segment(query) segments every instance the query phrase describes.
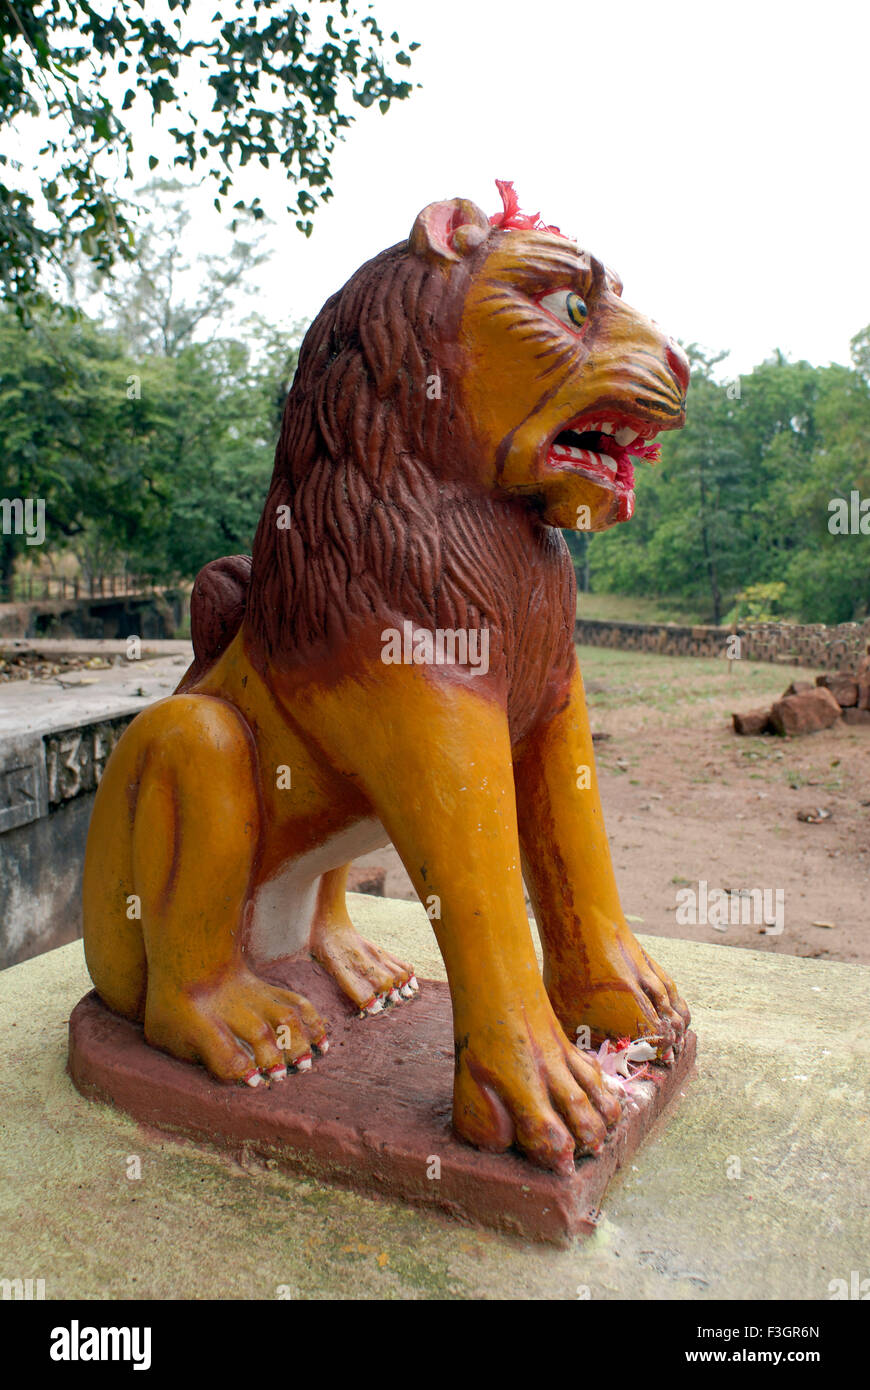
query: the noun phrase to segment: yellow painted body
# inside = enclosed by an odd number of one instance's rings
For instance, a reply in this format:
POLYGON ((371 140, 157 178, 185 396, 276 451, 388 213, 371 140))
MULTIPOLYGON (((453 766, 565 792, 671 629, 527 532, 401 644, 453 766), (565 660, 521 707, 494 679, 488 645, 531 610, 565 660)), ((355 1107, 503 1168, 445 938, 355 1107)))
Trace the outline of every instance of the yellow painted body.
MULTIPOLYGON (((604 828, 579 673, 569 706, 512 753, 505 714, 497 702, 458 685, 447 686, 416 667, 378 665, 329 687, 297 681, 276 696, 251 667, 239 636, 196 690, 158 703, 136 718, 113 754, 98 790, 85 869, 86 954, 96 988, 111 1008, 144 1020, 147 1040, 179 1056, 199 1060, 223 1080, 241 1080, 256 1066, 264 1071, 307 1055, 328 1029, 305 1002, 258 979, 245 956, 245 914, 260 882, 355 820, 377 817, 396 846, 432 919, 451 985, 457 1053, 454 1120, 459 1133, 480 1146, 503 1147, 516 1141, 542 1163, 565 1170, 576 1145, 596 1147, 619 1110, 594 1067, 570 1043, 579 1024, 589 1023, 598 1035, 654 1034, 670 1045, 687 1015, 670 981, 639 949, 621 914, 604 828), (546 949, 544 980, 535 961, 522 887, 523 863, 546 949), (277 788, 277 768, 292 768, 292 792, 277 788), (576 769, 590 767, 593 785, 578 789, 576 769), (126 915, 132 894, 141 902, 141 921, 126 915), (283 1024, 292 1040, 280 1049, 275 1036, 283 1024)), ((344 904, 344 870, 339 866, 322 880, 309 948, 357 1002, 407 981, 411 970, 361 941, 350 924, 344 904)))

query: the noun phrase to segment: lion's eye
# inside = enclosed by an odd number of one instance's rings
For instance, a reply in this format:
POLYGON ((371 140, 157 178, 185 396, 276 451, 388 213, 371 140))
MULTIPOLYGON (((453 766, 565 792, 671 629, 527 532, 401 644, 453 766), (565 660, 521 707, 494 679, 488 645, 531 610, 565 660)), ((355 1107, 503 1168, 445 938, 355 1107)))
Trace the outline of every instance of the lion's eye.
POLYGON ((568 327, 575 331, 583 329, 588 317, 588 309, 586 304, 579 294, 572 291, 558 291, 544 296, 538 301, 541 305, 568 327))

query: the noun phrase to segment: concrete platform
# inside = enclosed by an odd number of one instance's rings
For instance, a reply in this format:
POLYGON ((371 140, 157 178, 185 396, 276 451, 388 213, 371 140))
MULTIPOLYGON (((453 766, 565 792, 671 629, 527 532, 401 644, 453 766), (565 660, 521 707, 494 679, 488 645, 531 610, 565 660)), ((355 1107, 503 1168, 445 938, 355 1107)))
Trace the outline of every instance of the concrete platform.
MULTIPOLYGON (((49 659, 71 657, 83 660, 93 657, 111 659, 117 656, 126 662, 129 645, 129 638, 48 638, 6 637, 0 636, 0 654, 7 656, 31 653, 49 659)), ((140 659, 147 660, 166 657, 184 656, 189 662, 193 648, 189 639, 141 638, 140 659)))
POLYGON ((79 1002, 70 1019, 69 1072, 80 1092, 97 1103, 111 1103, 137 1120, 227 1151, 243 1162, 259 1158, 276 1168, 347 1186, 360 1193, 391 1197, 449 1214, 454 1220, 562 1245, 594 1230, 608 1183, 617 1169, 629 1161, 657 1119, 668 1123, 668 1107, 692 1073, 696 1038, 692 1031, 673 1067, 650 1066, 648 1079, 638 1080, 600 1154, 581 1157, 570 1178, 539 1170, 516 1153, 483 1154, 456 1139, 451 1129, 454 1047, 449 988, 442 981, 422 980, 420 995, 364 1021, 323 969, 307 958, 278 964, 268 976, 273 982, 307 998, 330 1024, 330 1047, 310 1071, 258 1089, 217 1084, 206 1072, 148 1047, 140 1026, 114 1015, 92 991, 79 1002))
MULTIPOLYGON (((151 1130, 79 1096, 65 1071, 69 1015, 89 986, 78 942, 0 973, 0 1039, 4 1078, 0 1094, 0 1278, 43 1278, 50 1298, 277 1298, 403 1298, 828 1300, 831 1280, 867 1277, 870 1134, 866 1091, 870 1045, 870 969, 671 940, 640 938, 676 977, 692 1007, 699 1040, 698 1073, 673 1113, 610 1184, 604 1216, 590 1238, 562 1251, 491 1232, 475 1232, 393 1201, 364 1197, 310 1178, 288 1175, 255 1158, 241 1164, 151 1130)), ((357 896, 351 910, 362 930, 413 963, 419 975, 444 978, 428 919, 416 904, 357 896)))
MULTIPOLYGON (((142 657, 130 662, 116 649, 127 644, 111 641, 82 642, 81 657, 97 656, 110 660, 121 657, 120 665, 72 672, 63 676, 63 683, 57 678, 35 681, 11 681, 0 686, 0 741, 50 733, 137 713, 148 704, 171 694, 192 658, 192 645, 188 642, 143 642, 142 657)), ((47 640, 38 644, 42 655, 74 655, 74 642, 56 640, 51 651, 47 640)), ((37 644, 28 641, 22 649, 34 649, 37 644)), ((6 642, 6 650, 13 650, 13 644, 6 642)))

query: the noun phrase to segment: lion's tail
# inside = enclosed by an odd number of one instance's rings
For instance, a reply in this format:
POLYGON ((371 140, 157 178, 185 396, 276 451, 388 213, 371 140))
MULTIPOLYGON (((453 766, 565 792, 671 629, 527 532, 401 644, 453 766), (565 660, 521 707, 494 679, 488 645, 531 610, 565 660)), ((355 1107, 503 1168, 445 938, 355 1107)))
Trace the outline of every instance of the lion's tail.
POLYGON ((194 583, 190 599, 191 633, 194 651, 194 660, 179 684, 176 693, 183 693, 211 667, 229 645, 241 627, 245 614, 251 575, 252 558, 246 555, 233 555, 216 560, 203 567, 194 583))

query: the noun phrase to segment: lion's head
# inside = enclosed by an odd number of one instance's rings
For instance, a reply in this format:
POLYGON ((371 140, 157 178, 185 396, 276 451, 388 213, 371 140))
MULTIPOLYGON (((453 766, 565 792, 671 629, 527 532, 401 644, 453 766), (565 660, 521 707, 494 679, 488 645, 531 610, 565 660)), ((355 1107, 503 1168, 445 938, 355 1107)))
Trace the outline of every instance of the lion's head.
POLYGON ((488 220, 476 205, 462 200, 433 204, 419 215, 411 235, 410 250, 468 282, 455 337, 463 350, 464 364, 458 386, 472 418, 485 484, 503 495, 524 497, 539 506, 544 521, 558 527, 600 530, 629 518, 634 508, 632 457, 656 457, 655 434, 683 424, 690 366, 682 350, 653 323, 623 302, 620 278, 589 253, 536 218, 519 214, 512 185, 499 183, 505 211, 488 220))
MULTIPOLYGON (((500 602, 490 574, 505 536, 526 527, 603 529, 632 515, 634 457, 654 454, 653 436, 683 423, 689 365, 683 353, 656 325, 624 304, 616 275, 558 231, 518 212, 511 185, 500 184, 505 210, 491 220, 471 202, 459 199, 432 204, 417 216, 409 238, 364 264, 324 306, 306 335, 285 410, 272 484, 255 543, 248 623, 264 650, 286 652, 347 626, 348 616, 400 611, 457 626, 472 606, 480 615, 500 602)), ((537 544, 565 548, 557 530, 537 544)))

